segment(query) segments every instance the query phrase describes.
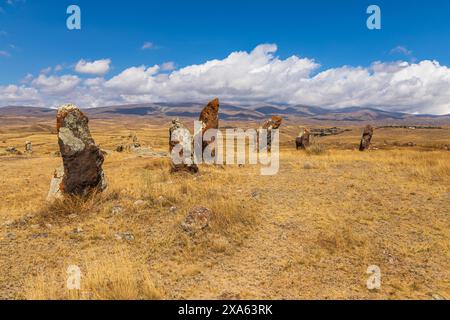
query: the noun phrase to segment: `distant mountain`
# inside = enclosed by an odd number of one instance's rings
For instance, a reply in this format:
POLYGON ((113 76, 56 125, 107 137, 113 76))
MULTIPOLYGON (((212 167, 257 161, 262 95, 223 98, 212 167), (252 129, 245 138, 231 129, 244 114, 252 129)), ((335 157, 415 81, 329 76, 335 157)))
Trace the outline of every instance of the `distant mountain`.
MULTIPOLYGON (((309 121, 314 122, 322 122, 326 121, 333 122, 406 122, 417 123, 450 122, 450 116, 417 115, 395 112, 384 111, 376 108, 352 107, 332 110, 314 106, 296 105, 287 106, 271 104, 249 105, 244 106, 233 104, 225 103, 221 105, 221 118, 225 120, 243 120, 260 121, 274 115, 279 115, 288 119, 309 121)), ((96 118, 129 117, 142 117, 197 118, 204 105, 199 103, 183 102, 185 103, 152 103, 108 106, 83 110, 91 117, 96 118)), ((54 117, 56 112, 54 109, 22 106, 8 106, 0 108, 0 117, 12 117, 16 118, 37 117, 54 117)))
POLYGON ((5 107, 0 107, 0 116, 29 117, 43 117, 53 115, 55 114, 55 110, 47 108, 34 107, 24 106, 7 106, 5 107))

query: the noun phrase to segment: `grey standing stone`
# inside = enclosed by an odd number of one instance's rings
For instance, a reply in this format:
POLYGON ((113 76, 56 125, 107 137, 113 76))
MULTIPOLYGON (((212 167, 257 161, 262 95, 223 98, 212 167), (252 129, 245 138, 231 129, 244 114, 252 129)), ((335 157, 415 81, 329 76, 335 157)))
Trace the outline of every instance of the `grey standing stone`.
POLYGON ((197 165, 194 163, 193 150, 193 139, 188 129, 178 120, 173 120, 169 132, 169 136, 170 156, 172 160, 172 173, 181 172, 198 173, 199 170, 197 165), (179 153, 177 154, 173 154, 175 148, 180 148, 179 153), (179 161, 175 161, 175 157, 177 157, 179 161))
POLYGON ((27 141, 25 144, 25 152, 29 154, 33 153, 33 148, 32 143, 31 141, 27 141))

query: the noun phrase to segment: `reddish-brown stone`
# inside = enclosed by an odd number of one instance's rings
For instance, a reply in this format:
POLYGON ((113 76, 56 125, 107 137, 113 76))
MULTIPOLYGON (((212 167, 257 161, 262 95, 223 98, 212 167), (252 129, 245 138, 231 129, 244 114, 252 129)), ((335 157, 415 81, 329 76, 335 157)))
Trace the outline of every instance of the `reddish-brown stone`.
POLYGON ((283 118, 279 116, 272 116, 272 118, 271 119, 264 122, 262 126, 262 129, 269 130, 276 130, 280 128, 282 124, 283 120, 283 118))
POLYGON ((373 137, 374 130, 372 126, 368 125, 367 125, 364 130, 360 146, 360 151, 363 151, 368 150, 371 144, 371 141, 373 137))
POLYGON ((104 156, 100 149, 95 143, 91 135, 88 124, 89 122, 88 118, 74 105, 64 105, 58 109, 57 119, 58 141, 61 155, 63 159, 63 174, 55 172, 55 178, 61 181, 52 182, 53 190, 50 189, 49 198, 62 196, 64 194, 80 196, 85 196, 94 190, 104 191, 107 185, 102 168, 104 160, 104 156))
MULTIPOLYGON (((267 131, 267 150, 271 152, 272 144, 272 130, 277 130, 281 127, 283 120, 283 118, 279 116, 272 116, 272 119, 265 121, 260 128, 267 131)), ((259 140, 259 136, 260 132, 258 130, 258 143, 260 142, 259 140)))
MULTIPOLYGON (((200 114, 199 121, 202 122, 202 136, 204 136, 207 131, 211 129, 219 130, 219 115, 220 103, 218 97, 208 103, 204 108, 200 114)), ((202 141, 202 152, 204 152, 207 147, 211 144, 215 143, 215 137, 209 141, 202 141)), ((215 150, 212 150, 212 155, 215 156, 215 150)))
POLYGON ((305 128, 296 139, 296 146, 297 150, 302 149, 307 149, 310 145, 310 138, 311 134, 309 129, 305 128))

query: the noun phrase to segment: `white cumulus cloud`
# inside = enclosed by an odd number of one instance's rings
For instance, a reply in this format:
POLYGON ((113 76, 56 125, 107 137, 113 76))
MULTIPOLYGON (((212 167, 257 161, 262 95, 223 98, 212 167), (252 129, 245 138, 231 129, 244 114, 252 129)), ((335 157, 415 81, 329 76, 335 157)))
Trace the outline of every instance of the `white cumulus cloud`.
POLYGON ((103 75, 109 72, 110 68, 111 60, 109 59, 105 59, 97 60, 92 62, 88 62, 82 59, 77 63, 75 67, 75 71, 82 74, 101 75, 103 75))
POLYGON ((77 103, 86 108, 105 105, 148 102, 206 101, 217 96, 224 102, 245 103, 261 103, 268 102, 312 105, 333 108, 357 106, 362 107, 375 107, 390 111, 399 111, 415 113, 450 114, 450 68, 436 61, 428 60, 417 62, 398 61, 394 62, 375 62, 368 66, 346 66, 324 69, 313 59, 294 55, 283 59, 276 55, 277 46, 273 44, 263 44, 248 52, 244 51, 232 52, 225 58, 212 60, 199 64, 176 69, 174 64, 167 64, 148 66, 132 66, 108 78, 104 77, 112 60, 98 60, 105 63, 80 61, 81 72, 97 76, 82 80, 75 75, 51 76, 43 74, 25 83, 26 87, 17 87, 18 92, 12 96, 18 102, 22 96, 19 91, 29 90, 43 104, 52 106, 70 101, 77 103))
POLYGON ((12 85, 6 86, 0 86, 0 99, 4 106, 11 105, 33 105, 40 104, 40 96, 38 90, 29 87, 12 85))
POLYGON ((60 77, 56 76, 47 76, 44 74, 40 74, 37 78, 32 81, 32 85, 41 92, 45 94, 54 95, 64 94, 74 90, 81 81, 77 76, 71 75, 65 75, 60 77))

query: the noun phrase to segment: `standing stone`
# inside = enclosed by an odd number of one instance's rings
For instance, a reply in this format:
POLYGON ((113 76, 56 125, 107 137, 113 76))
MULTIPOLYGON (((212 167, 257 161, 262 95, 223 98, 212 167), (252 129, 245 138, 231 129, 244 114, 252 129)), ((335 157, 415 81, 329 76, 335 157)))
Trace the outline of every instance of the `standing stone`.
POLYGON ((31 154, 33 151, 32 143, 31 141, 27 141, 25 144, 25 152, 31 154))
POLYGON ((280 128, 282 124, 283 120, 283 118, 278 116, 274 116, 269 120, 268 120, 263 123, 262 128, 268 130, 276 130, 280 128))
POLYGON ((296 139, 296 146, 297 150, 302 149, 307 149, 310 145, 310 138, 311 134, 309 129, 305 128, 304 128, 296 139))
POLYGON ((134 148, 140 148, 141 146, 141 145, 136 134, 134 132, 131 136, 131 137, 133 144, 134 148))
POLYGON ((172 124, 169 130, 169 138, 170 156, 172 160, 172 173, 181 172, 198 173, 199 170, 197 166, 194 162, 193 151, 193 139, 188 129, 178 119, 172 121, 172 124), (174 155, 172 155, 172 151, 178 146, 184 147, 178 156, 179 156, 183 163, 174 163, 174 155), (184 153, 184 150, 189 150, 189 153, 184 153))
POLYGON ((364 151, 369 149, 373 135, 374 131, 373 127, 369 125, 367 125, 364 130, 360 146, 360 151, 364 151))
MULTIPOLYGON (((281 127, 283 120, 283 118, 278 116, 273 116, 271 119, 266 121, 262 124, 261 129, 266 130, 267 130, 267 150, 271 152, 272 142, 272 130, 277 130, 281 127)), ((258 143, 259 141, 259 133, 261 132, 258 132, 258 143)))
POLYGON ((48 200, 61 197, 65 194, 80 196, 86 196, 91 192, 95 190, 102 191, 106 190, 107 184, 102 167, 104 160, 104 156, 100 149, 95 143, 90 133, 88 125, 89 120, 75 105, 69 104, 59 107, 57 115, 57 127, 59 147, 63 160, 63 167, 56 170, 51 185, 48 200))
MULTIPOLYGON (((214 129, 219 130, 219 110, 220 106, 219 99, 217 98, 208 103, 206 107, 202 111, 199 118, 199 121, 202 122, 202 137, 209 129, 214 129)), ((202 141, 202 154, 209 145, 215 143, 215 138, 210 141, 202 141)), ((215 157, 215 149, 210 153, 215 157)))

